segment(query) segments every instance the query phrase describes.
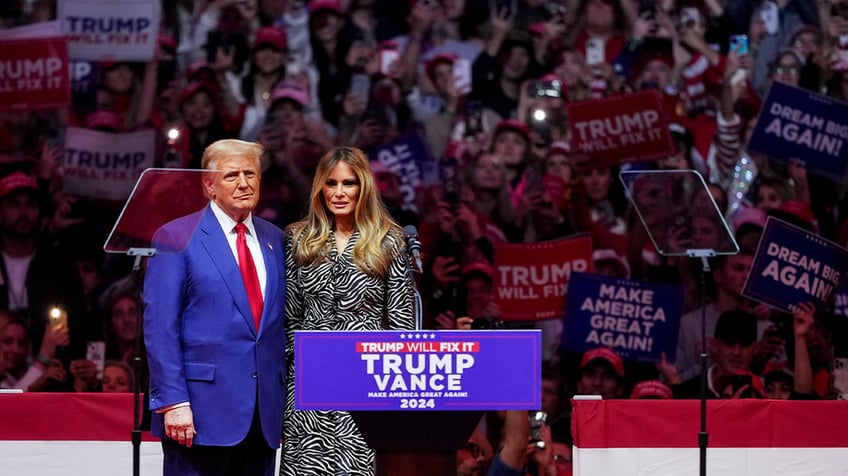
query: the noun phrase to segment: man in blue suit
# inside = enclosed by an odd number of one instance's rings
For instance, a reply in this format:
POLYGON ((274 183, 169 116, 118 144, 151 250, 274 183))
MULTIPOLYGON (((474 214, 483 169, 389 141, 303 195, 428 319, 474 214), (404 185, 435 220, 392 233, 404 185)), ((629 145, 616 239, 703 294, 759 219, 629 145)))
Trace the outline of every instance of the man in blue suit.
POLYGON ((284 309, 285 287, 283 231, 268 222, 251 214, 259 199, 261 145, 237 140, 221 140, 207 147, 202 158, 202 187, 210 202, 202 211, 170 222, 156 232, 152 245, 158 253, 148 261, 144 287, 144 332, 150 368, 149 406, 153 412, 152 433, 163 439, 164 475, 273 475, 276 449, 280 444, 284 407, 284 309))

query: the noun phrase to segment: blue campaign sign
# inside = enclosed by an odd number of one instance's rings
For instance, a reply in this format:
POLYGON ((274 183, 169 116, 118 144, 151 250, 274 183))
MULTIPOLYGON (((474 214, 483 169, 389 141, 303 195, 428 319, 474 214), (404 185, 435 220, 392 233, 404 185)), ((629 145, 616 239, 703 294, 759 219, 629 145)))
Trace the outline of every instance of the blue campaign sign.
POLYGON ((812 92, 774 81, 765 99, 747 148, 749 152, 762 154, 781 162, 801 161, 809 171, 842 183, 848 167, 848 104, 812 92))
POLYGON ((663 351, 670 362, 674 360, 678 331, 683 303, 683 291, 681 286, 615 278, 591 273, 575 273, 571 275, 568 287, 561 346, 563 350, 574 352, 584 352, 592 348, 603 347, 611 348, 624 358, 643 361, 658 361, 663 351))
POLYGON ((523 410, 539 409, 541 404, 541 330, 501 331, 418 331, 341 332, 321 331, 295 331, 295 408, 301 410, 523 410))
POLYGON ((839 289, 837 290, 836 295, 834 307, 834 313, 838 315, 848 316, 848 280, 844 279, 843 278, 843 282, 839 289))
POLYGON ((848 271, 848 250, 817 235, 770 216, 767 221, 750 271, 743 289, 743 295, 772 306, 785 312, 791 313, 799 303, 809 301, 818 307, 828 300, 839 286, 848 271))
POLYGON ((438 180, 438 174, 437 163, 432 157, 425 141, 418 132, 413 131, 403 135, 393 142, 375 149, 368 156, 374 168, 376 162, 401 178, 400 190, 403 195, 402 209, 407 210, 417 211, 416 200, 416 192, 420 187, 432 184, 438 180))

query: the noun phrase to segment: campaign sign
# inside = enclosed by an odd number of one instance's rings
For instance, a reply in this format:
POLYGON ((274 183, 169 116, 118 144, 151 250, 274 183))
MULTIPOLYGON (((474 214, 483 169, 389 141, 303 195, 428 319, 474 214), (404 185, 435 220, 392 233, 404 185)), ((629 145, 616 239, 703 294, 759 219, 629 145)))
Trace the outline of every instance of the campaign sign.
POLYGON ((153 166, 155 149, 155 131, 151 130, 120 134, 116 134, 74 127, 68 127, 65 139, 65 154, 62 162, 64 191, 68 194, 108 200, 125 200, 129 195, 142 171, 153 166))
POLYGON ((839 289, 837 290, 835 299, 834 312, 837 315, 848 316, 848 279, 843 279, 843 282, 839 289))
POLYGON ((67 35, 71 60, 107 61, 149 61, 153 58, 158 39, 160 12, 160 0, 111 0, 107 2, 100 0, 65 0, 58 3, 58 17, 61 22, 63 32, 67 35))
POLYGON ((400 190, 403 196, 402 209, 418 212, 416 201, 416 191, 422 184, 426 185, 435 182, 437 175, 436 163, 431 156, 428 147, 417 132, 411 132, 399 137, 396 141, 373 150, 370 154, 371 164, 378 163, 401 178, 400 190))
POLYGON ((295 408, 301 410, 525 410, 541 408, 541 332, 537 330, 503 331, 444 331, 420 330, 363 332, 339 331, 296 331, 294 347, 295 367, 295 408))
POLYGON ((561 346, 563 350, 580 353, 599 347, 609 347, 624 358, 643 361, 658 361, 664 351, 670 362, 674 360, 679 326, 684 297, 682 286, 616 278, 590 273, 573 273, 568 285, 568 298, 565 311, 561 346))
POLYGON ((589 235, 539 243, 498 244, 495 249, 495 300, 501 312, 501 319, 507 321, 539 320, 559 318, 562 314, 567 283, 572 272, 584 272, 592 270, 592 243, 589 235))
POLYGON ((841 247, 819 236, 770 216, 767 220, 752 266, 743 289, 743 295, 772 306, 785 312, 792 313, 799 303, 810 301, 818 307, 828 300, 839 286, 848 272, 848 250, 841 247))
POLYGON ((0 110, 67 107, 71 101, 68 61, 68 48, 67 39, 60 37, 39 38, 0 40, 0 110))
POLYGON ((766 97, 747 147, 748 152, 761 154, 782 162, 799 161, 811 172, 841 183, 846 175, 848 164, 848 125, 845 121, 848 116, 848 104, 807 90, 797 88, 774 81, 766 97))
POLYGON ((671 156, 676 152, 666 122, 657 91, 650 90, 586 101, 570 103, 566 104, 570 125, 572 150, 588 156, 591 163, 601 165, 613 165, 626 162, 644 161, 671 156))
POLYGON ((72 109, 85 115, 96 109, 97 105, 97 97, 99 70, 95 62, 83 61, 72 61, 70 64, 70 70, 72 94, 72 109))
POLYGON ((55 20, 47 21, 29 24, 17 27, 5 29, 0 29, 0 40, 29 39, 33 39, 54 38, 63 36, 60 23, 55 20))

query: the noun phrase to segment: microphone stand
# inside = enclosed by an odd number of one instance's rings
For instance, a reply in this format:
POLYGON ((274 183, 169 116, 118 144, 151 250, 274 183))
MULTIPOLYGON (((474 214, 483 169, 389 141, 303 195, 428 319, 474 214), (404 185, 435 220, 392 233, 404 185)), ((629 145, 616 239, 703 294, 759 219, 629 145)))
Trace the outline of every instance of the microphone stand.
POLYGON ((413 309, 415 326, 415 330, 421 330, 423 326, 423 318, 422 301, 420 293, 415 282, 414 276, 411 275, 414 271, 412 267, 408 267, 404 275, 408 275, 412 281, 413 295, 413 309))
MULTIPOLYGON (((142 432, 141 403, 141 384, 140 380, 142 367, 142 360, 141 356, 143 340, 143 310, 136 320, 136 335, 133 362, 134 381, 133 386, 133 427, 131 438, 133 449, 133 476, 140 476, 140 449, 142 432)), ((136 281, 136 288, 138 295, 138 302, 142 304, 143 271, 141 265, 142 258, 155 256, 156 250, 152 248, 129 248, 126 255, 135 257, 132 270, 136 281)))
POLYGON ((706 476, 708 436, 707 427, 707 404, 706 400, 707 390, 707 352, 706 341, 707 337, 706 326, 706 277, 710 272, 710 268, 708 258, 715 256, 714 250, 687 250, 687 255, 691 258, 699 259, 702 267, 700 275, 701 326, 701 341, 700 364, 701 369, 700 384, 700 430, 698 434, 699 452, 699 476, 706 476))
POLYGON ((415 272, 422 273, 421 262, 419 255, 415 252, 421 253, 421 245, 417 238, 417 231, 414 226, 410 225, 404 228, 405 247, 404 247, 409 263, 404 275, 409 277, 412 282, 414 300, 413 305, 413 309, 415 325, 415 330, 421 330, 423 326, 423 306, 421 296, 412 273, 415 272))

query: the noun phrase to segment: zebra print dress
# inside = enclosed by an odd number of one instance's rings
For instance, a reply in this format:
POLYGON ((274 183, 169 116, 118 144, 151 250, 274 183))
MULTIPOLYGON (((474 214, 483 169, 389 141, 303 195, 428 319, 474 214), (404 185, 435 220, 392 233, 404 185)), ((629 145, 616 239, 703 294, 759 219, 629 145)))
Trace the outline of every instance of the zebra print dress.
POLYGON ((399 230, 395 230, 386 237, 396 255, 391 263, 386 281, 366 275, 353 263, 352 252, 360 232, 354 232, 340 256, 331 232, 326 258, 314 266, 300 267, 292 259, 292 233, 287 234, 285 250, 287 287, 286 304, 286 350, 287 362, 286 407, 283 428, 283 451, 280 475, 287 476, 337 476, 346 475, 369 476, 374 474, 374 453, 367 445, 349 413, 338 411, 294 411, 294 330, 342 330, 347 331, 382 330, 385 306, 389 329, 414 329, 412 276, 407 273, 408 261, 402 250, 403 237, 399 230))

